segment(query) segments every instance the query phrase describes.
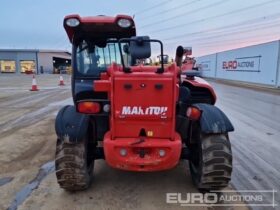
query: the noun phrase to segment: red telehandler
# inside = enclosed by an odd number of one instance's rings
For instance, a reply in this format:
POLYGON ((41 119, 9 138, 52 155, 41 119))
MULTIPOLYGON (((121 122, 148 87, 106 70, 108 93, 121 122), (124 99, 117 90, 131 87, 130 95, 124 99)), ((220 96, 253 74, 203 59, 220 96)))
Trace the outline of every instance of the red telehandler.
POLYGON ((178 47, 176 55, 176 62, 168 66, 163 65, 163 42, 144 36, 137 36, 134 21, 130 16, 120 15, 113 17, 104 16, 84 17, 77 15, 71 15, 64 18, 64 27, 73 46, 72 57, 72 92, 74 104, 62 108, 57 115, 55 125, 57 136, 56 157, 55 162, 57 179, 60 186, 69 191, 83 190, 89 187, 92 180, 94 162, 98 159, 104 159, 111 167, 124 170, 145 172, 168 170, 176 166, 180 160, 188 160, 193 183, 200 190, 216 190, 226 187, 231 179, 232 165, 232 153, 228 133, 234 129, 231 123, 224 113, 214 105, 216 101, 216 96, 212 87, 204 80, 196 76, 194 72, 180 72, 180 66, 182 62, 182 47, 178 47), (160 45, 161 66, 147 66, 139 64, 138 60, 148 59, 151 55, 151 43, 160 45))
POLYGON ((181 46, 177 48, 177 52, 179 50, 181 54, 179 55, 182 55, 178 58, 178 54, 176 54, 176 56, 175 60, 176 60, 180 59, 181 65, 180 64, 181 68, 182 71, 193 70, 199 70, 197 69, 199 68, 195 67, 196 61, 194 57, 190 57, 191 54, 192 56, 192 48, 190 47, 181 47, 181 46))

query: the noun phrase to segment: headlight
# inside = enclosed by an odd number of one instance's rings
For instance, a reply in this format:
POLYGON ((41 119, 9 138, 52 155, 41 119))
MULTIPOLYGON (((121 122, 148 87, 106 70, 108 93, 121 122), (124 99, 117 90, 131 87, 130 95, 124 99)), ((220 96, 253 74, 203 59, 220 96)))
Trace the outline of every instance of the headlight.
POLYGON ((123 28, 127 28, 131 26, 131 24, 132 24, 130 20, 126 19, 119 19, 117 23, 118 23, 119 26, 123 28))
POLYGON ((77 27, 80 23, 80 21, 78 19, 74 18, 70 18, 66 20, 66 25, 70 27, 77 27))

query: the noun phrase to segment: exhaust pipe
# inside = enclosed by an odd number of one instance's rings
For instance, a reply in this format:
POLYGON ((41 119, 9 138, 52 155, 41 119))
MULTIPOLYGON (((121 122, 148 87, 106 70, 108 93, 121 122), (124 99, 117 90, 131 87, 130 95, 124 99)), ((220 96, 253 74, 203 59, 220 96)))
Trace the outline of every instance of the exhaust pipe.
POLYGON ((182 64, 182 61, 185 50, 184 49, 182 46, 178 46, 176 50, 175 63, 176 61, 177 66, 181 68, 182 64))

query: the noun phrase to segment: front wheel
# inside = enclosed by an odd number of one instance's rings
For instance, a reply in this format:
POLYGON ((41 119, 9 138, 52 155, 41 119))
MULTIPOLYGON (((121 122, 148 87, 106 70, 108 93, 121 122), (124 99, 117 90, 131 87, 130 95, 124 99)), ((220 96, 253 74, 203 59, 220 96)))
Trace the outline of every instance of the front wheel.
POLYGON ((231 179, 232 165, 232 154, 230 142, 227 134, 213 134, 203 135, 201 134, 196 143, 190 145, 191 153, 191 157, 189 162, 190 170, 193 182, 196 187, 200 190, 210 191, 211 190, 218 190, 226 187, 231 179))

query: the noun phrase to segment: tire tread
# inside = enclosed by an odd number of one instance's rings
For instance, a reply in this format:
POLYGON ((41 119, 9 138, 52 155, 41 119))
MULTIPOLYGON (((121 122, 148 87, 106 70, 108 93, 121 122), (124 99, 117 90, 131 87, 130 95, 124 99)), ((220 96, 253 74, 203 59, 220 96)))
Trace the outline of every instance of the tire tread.
POLYGON ((57 181, 60 187, 68 191, 76 191, 83 190, 87 189, 90 185, 92 177, 92 172, 88 171, 86 160, 86 148, 83 142, 76 144, 72 144, 68 143, 58 140, 57 143, 55 162, 56 173, 57 181))

